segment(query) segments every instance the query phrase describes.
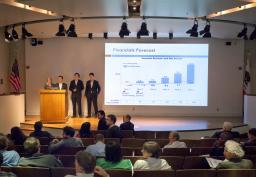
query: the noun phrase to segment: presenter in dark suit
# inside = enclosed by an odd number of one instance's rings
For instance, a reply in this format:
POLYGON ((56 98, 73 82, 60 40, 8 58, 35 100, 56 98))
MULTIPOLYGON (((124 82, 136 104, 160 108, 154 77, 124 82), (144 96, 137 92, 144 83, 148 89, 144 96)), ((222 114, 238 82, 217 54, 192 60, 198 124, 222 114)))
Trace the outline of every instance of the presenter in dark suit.
POLYGON ((58 83, 56 83, 55 87, 59 90, 67 90, 68 88, 67 89, 67 84, 65 83, 63 83, 63 77, 64 76, 60 75, 58 77, 58 83))
POLYGON ((80 75, 79 73, 75 73, 74 76, 74 81, 73 79, 70 83, 69 89, 71 92, 72 93, 71 96, 73 108, 73 117, 76 117, 77 116, 76 111, 76 103, 78 106, 78 111, 79 117, 82 117, 81 101, 82 95, 82 90, 84 89, 84 85, 82 80, 80 80, 80 75))
POLYGON ((97 115, 98 110, 97 99, 99 92, 100 94, 101 89, 98 81, 94 79, 94 73, 89 73, 90 80, 87 81, 86 84, 85 97, 86 95, 87 101, 88 113, 87 117, 91 117, 91 103, 93 103, 95 114, 96 117, 97 115))

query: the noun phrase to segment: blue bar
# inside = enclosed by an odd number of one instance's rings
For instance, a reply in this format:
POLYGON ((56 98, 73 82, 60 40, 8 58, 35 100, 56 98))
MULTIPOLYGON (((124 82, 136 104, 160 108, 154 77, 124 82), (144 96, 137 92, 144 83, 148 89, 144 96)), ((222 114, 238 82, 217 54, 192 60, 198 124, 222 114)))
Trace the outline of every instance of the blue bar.
POLYGON ((181 84, 182 82, 182 74, 178 72, 174 74, 174 83, 177 84, 181 84))
POLYGON ((162 78, 161 79, 161 84, 169 84, 169 77, 165 76, 162 78))
POLYGON ((195 65, 193 64, 188 64, 187 67, 187 84, 194 84, 194 80, 195 70, 195 65))

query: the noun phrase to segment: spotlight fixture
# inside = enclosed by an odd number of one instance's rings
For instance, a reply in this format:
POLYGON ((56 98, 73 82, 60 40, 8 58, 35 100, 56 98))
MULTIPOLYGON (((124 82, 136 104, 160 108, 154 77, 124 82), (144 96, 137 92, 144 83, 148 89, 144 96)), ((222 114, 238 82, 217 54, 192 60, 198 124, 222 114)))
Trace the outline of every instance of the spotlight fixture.
POLYGON ((206 38, 211 38, 210 27, 210 21, 208 20, 206 20, 206 25, 203 30, 202 29, 199 33, 200 35, 204 35, 201 37, 206 38))
POLYGON ((169 39, 173 39, 173 33, 171 31, 169 34, 169 39))
POLYGON ((256 39, 256 25, 254 26, 255 28, 253 32, 252 32, 250 36, 250 40, 252 40, 256 39))
POLYGON ((33 35, 27 31, 26 27, 25 29, 25 24, 22 24, 22 39, 26 39, 28 37, 32 37, 33 35))
POLYGON ((77 34, 75 28, 74 19, 72 19, 71 22, 72 22, 69 27, 67 31, 67 36, 70 37, 77 37, 77 34))
MULTIPOLYGON (((122 38, 124 38, 124 36, 129 36, 130 32, 131 33, 128 28, 128 26, 126 22, 123 22, 121 26, 120 33, 119 31, 119 36, 122 38)), ((125 18, 124 19, 125 21, 125 18)))
POLYGON ((103 32, 103 37, 106 39, 108 39, 108 33, 106 31, 104 34, 103 32))
POLYGON ((63 19, 61 19, 60 22, 58 29, 58 32, 54 35, 57 36, 65 36, 66 34, 66 32, 65 27, 63 23, 63 19))
POLYGON ((197 33, 198 27, 198 22, 195 18, 194 23, 194 24, 192 28, 185 32, 188 34, 190 34, 191 37, 198 37, 198 31, 197 33))
POLYGON ((155 31, 153 34, 153 39, 157 39, 157 33, 155 31))
POLYGON ((9 42, 8 43, 12 41, 13 39, 12 35, 8 32, 8 26, 6 26, 5 29, 5 42, 9 42))
POLYGON ((15 25, 13 25, 12 32, 12 36, 14 41, 18 41, 19 38, 18 35, 17 31, 15 29, 15 25))
POLYGON ((142 36, 149 36, 149 31, 148 31, 146 22, 142 22, 141 27, 141 28, 137 33, 137 35, 142 36))
POLYGON ((89 33, 88 36, 88 37, 91 41, 93 38, 93 33, 89 33))
POLYGON ((243 36, 243 39, 247 40, 248 39, 247 32, 247 26, 248 25, 244 24, 244 27, 241 32, 238 33, 237 37, 242 38, 243 36))

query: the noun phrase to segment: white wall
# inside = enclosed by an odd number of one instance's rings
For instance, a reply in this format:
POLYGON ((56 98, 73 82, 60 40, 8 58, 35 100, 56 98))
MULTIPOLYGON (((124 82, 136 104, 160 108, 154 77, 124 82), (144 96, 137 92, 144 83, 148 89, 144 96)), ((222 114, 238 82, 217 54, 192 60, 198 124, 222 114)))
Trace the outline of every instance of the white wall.
POLYGON ((4 93, 8 93, 8 74, 9 58, 9 54, 8 45, 4 40, 4 28, 0 28, 0 94, 4 93), (3 84, 1 84, 1 79, 3 79, 3 84))
MULTIPOLYGON (((104 109, 108 112, 119 114, 123 114, 128 112, 134 115, 174 116, 242 116, 243 99, 242 92, 243 71, 237 68, 243 67, 244 57, 244 44, 243 40, 200 39, 159 39, 155 40, 149 39, 98 39, 90 40, 86 38, 77 38, 73 39, 65 38, 53 38, 49 39, 45 39, 43 45, 35 47, 31 46, 28 40, 26 43, 25 48, 26 66, 30 68, 26 70, 26 101, 27 115, 39 115, 39 91, 43 86, 48 76, 52 76, 56 82, 58 74, 64 75, 65 82, 69 82, 72 78, 74 72, 79 72, 82 78, 85 82, 88 78, 88 73, 93 71, 100 82, 104 91, 104 42, 123 42, 170 43, 209 43, 209 62, 208 107, 152 107, 138 106, 134 107, 130 106, 103 106, 103 100, 104 96, 102 92, 99 98, 99 107, 104 109), (224 42, 231 41, 233 45, 227 46, 224 42)), ((86 110, 85 101, 82 106, 86 110)), ((70 110, 72 108, 70 103, 70 110)))

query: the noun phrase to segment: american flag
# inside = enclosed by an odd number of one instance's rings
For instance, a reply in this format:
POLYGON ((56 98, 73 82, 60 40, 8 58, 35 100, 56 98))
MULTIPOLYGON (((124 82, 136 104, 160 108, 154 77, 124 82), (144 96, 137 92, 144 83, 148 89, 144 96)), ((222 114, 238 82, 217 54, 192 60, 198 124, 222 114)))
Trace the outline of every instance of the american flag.
POLYGON ((12 69, 10 77, 10 82, 13 88, 16 92, 20 92, 18 91, 21 89, 21 85, 19 75, 19 69, 17 60, 16 58, 12 66, 12 69))

